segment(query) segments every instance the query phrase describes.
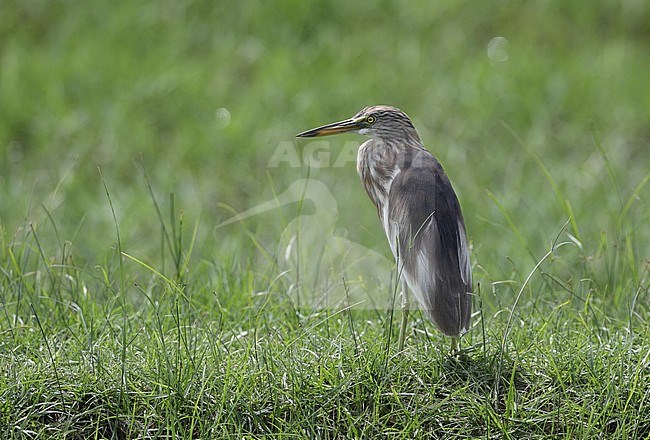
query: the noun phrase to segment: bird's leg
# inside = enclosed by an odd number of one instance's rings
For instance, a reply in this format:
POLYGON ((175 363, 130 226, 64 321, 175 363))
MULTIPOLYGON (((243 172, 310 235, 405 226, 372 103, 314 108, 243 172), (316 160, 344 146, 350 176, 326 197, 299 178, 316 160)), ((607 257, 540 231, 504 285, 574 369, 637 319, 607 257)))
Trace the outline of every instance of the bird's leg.
POLYGON ((406 327, 408 323, 409 308, 408 289, 407 283, 404 281, 402 281, 401 304, 401 308, 402 314, 400 328, 398 348, 399 352, 403 350, 406 336, 406 327))
POLYGON ((455 354, 457 351, 459 347, 459 339, 456 337, 451 337, 451 349, 450 354, 455 354))

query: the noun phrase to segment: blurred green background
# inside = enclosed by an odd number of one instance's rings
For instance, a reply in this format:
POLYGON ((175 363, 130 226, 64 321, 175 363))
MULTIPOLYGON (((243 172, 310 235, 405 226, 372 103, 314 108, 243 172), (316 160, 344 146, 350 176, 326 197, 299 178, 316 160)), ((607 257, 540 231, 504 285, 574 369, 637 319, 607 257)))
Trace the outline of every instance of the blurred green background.
MULTIPOLYGON (((0 375, 0 438, 213 438, 273 435, 315 438, 416 438, 423 435, 521 438, 578 437, 646 438, 648 433, 650 278, 650 8, 646 0, 487 2, 443 1, 196 1, 4 0, 0 6, 0 363, 7 371, 0 375), (360 184, 352 158, 364 137, 350 134, 313 141, 294 138, 300 131, 345 118, 370 104, 391 104, 408 112, 426 145, 445 167, 463 207, 472 253, 474 280, 481 283, 472 330, 463 337, 459 356, 447 355, 448 341, 419 313, 413 313, 405 351, 396 352, 398 312, 391 310, 394 288, 374 310, 308 309, 297 272, 283 269, 288 227, 301 213, 314 214, 316 241, 342 237, 391 258, 375 209, 360 184), (235 213, 266 206, 306 177, 322 182, 320 195, 307 203, 293 203, 223 226, 235 213)), ((302 255, 304 264, 330 274, 314 255, 302 255)))
MULTIPOLYGON (((358 181, 354 164, 318 168, 284 162, 268 167, 279 147, 302 154, 307 143, 294 140, 296 132, 350 116, 368 104, 391 104, 410 114, 425 144, 444 165, 461 200, 473 249, 476 279, 486 282, 510 278, 512 272, 526 272, 549 248, 567 220, 573 218, 566 230, 583 246, 563 251, 567 279, 578 277, 585 265, 609 267, 604 247, 629 247, 623 258, 639 273, 650 246, 650 186, 643 184, 650 167, 650 24, 648 2, 603 0, 589 3, 557 1, 507 2, 423 1, 323 2, 73 1, 4 1, 0 20, 0 219, 5 242, 10 243, 32 224, 48 254, 55 258, 63 241, 70 241, 77 264, 91 266, 111 255, 117 238, 102 175, 114 205, 125 251, 154 263, 160 258, 160 223, 147 188, 144 169, 164 213, 170 212, 169 193, 175 193, 175 212, 183 211, 188 233, 197 226, 196 258, 211 261, 258 252, 240 224, 214 229, 234 211, 242 211, 272 198, 298 179, 310 176, 326 183, 337 201, 339 234, 389 255, 375 210, 358 181)), ((246 221, 246 226, 270 251, 287 220, 273 211, 246 221)), ((326 139, 332 163, 350 142, 362 143, 362 136, 348 135, 326 139)))

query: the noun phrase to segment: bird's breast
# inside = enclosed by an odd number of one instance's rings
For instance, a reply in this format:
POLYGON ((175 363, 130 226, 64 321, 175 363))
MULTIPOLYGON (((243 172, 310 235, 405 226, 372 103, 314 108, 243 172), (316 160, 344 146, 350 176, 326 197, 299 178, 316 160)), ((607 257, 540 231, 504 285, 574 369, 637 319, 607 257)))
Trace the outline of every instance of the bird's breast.
POLYGON ((357 163, 357 170, 363 185, 368 195, 375 205, 380 216, 387 200, 391 184, 393 180, 399 171, 398 162, 398 153, 397 148, 389 144, 379 140, 371 139, 364 143, 358 150, 357 163))

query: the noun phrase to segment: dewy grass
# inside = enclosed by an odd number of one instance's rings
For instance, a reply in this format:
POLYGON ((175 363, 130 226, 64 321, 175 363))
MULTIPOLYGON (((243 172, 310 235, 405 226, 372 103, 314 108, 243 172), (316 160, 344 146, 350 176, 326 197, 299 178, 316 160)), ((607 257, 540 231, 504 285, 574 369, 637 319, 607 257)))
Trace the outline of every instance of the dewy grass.
MULTIPOLYGON (((120 268, 107 266, 94 273, 77 267, 52 264, 32 229, 20 251, 33 247, 41 257, 32 259, 24 273, 45 271, 44 276, 21 277, 35 305, 31 312, 38 332, 29 332, 33 324, 5 321, 13 349, 2 351, 10 369, 3 382, 3 432, 6 437, 70 436, 115 438, 175 436, 179 437, 293 433, 308 437, 418 436, 437 431, 440 435, 542 437, 568 434, 587 438, 605 432, 622 436, 644 436, 648 434, 647 402, 649 350, 646 311, 629 321, 621 321, 608 314, 608 303, 587 298, 583 308, 572 308, 564 301, 550 307, 527 296, 538 290, 526 288, 534 278, 526 278, 506 321, 498 314, 481 319, 482 332, 471 335, 474 343, 457 356, 448 357, 443 336, 427 331, 418 336, 429 324, 419 320, 403 354, 386 345, 385 325, 372 313, 350 310, 298 316, 297 327, 286 313, 296 313, 286 298, 272 291, 256 295, 270 280, 258 279, 252 267, 241 266, 235 274, 229 269, 196 259, 189 267, 187 283, 183 286, 130 255, 122 267, 125 287, 140 278, 111 309, 105 309, 115 298, 88 293, 103 289, 112 296, 120 286, 120 268), (220 284, 219 276, 230 286, 227 293, 214 292, 207 286, 220 284), (57 280, 60 272, 76 280, 65 290, 57 280), (60 299, 50 298, 50 288, 59 288, 60 299), (62 309, 42 307, 49 303, 66 305, 62 309), (39 346, 46 349, 34 358, 39 346)), ((12 261, 4 260, 4 286, 16 274, 12 261)), ((17 312, 15 298, 4 293, 4 313, 17 312)), ((641 285, 634 298, 648 293, 641 285)))

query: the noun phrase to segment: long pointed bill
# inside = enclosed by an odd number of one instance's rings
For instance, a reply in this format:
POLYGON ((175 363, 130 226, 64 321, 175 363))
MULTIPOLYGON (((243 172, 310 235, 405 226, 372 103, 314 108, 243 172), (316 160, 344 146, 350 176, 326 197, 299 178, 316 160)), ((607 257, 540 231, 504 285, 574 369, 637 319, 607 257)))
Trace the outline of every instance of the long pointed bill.
POLYGON ((363 118, 353 119, 336 122, 306 131, 299 134, 295 137, 315 137, 331 135, 346 132, 355 131, 363 128, 362 122, 363 118))

